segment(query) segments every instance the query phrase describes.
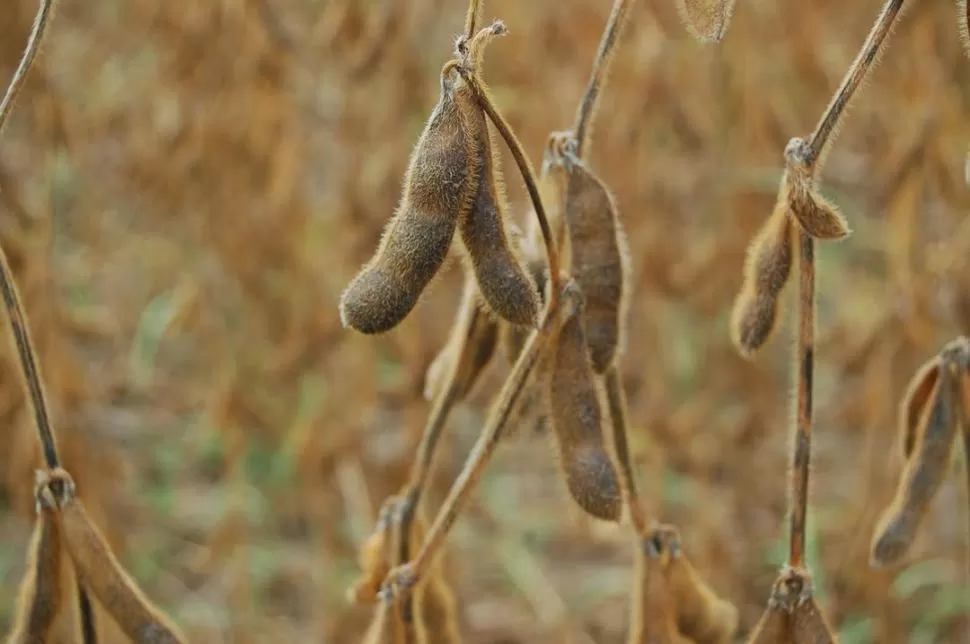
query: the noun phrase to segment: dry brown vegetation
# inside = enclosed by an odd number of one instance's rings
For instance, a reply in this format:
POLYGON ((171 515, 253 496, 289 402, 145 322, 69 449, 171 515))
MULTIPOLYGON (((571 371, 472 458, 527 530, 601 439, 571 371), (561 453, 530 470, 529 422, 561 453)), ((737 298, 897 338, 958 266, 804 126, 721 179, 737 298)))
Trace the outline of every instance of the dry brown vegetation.
MULTIPOLYGON (((886 642, 963 642, 970 632, 970 475, 950 475, 970 458, 970 191, 965 182, 970 77, 966 0, 780 3, 763 0, 673 0, 615 3, 624 16, 599 50, 612 65, 594 66, 610 3, 487 1, 483 14, 444 0, 61 3, 12 113, 0 112, 0 242, 27 312, 7 317, 0 382, 0 630, 15 641, 78 642, 89 605, 98 642, 422 642, 886 642), (847 114, 821 118, 840 83, 864 78, 847 114), (23 330, 29 327, 45 387, 32 386, 23 330), (869 54, 846 76, 878 14, 884 20, 869 54)), ((0 85, 15 74, 37 9, 35 1, 11 0, 0 14, 0 85)))

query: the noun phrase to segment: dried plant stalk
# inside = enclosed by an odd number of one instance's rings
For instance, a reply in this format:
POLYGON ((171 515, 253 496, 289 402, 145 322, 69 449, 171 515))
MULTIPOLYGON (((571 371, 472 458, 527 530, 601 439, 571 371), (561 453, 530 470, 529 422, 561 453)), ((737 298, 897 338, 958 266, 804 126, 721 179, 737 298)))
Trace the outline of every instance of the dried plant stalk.
POLYGON ((602 88, 605 84, 615 53, 617 44, 624 28, 632 0, 615 0, 605 29, 601 38, 584 95, 577 112, 576 123, 573 129, 575 145, 572 151, 577 158, 582 158, 592 133, 592 127, 602 88))
POLYGON ((880 519, 874 535, 870 555, 871 566, 883 566, 898 561, 910 547, 930 505, 948 472, 959 428, 964 422, 962 382, 963 378, 962 365, 969 346, 958 340, 947 345, 940 354, 936 380, 931 392, 919 414, 919 424, 914 435, 913 450, 905 465, 893 500, 880 519))
POLYGON ((619 469, 621 491, 624 499, 624 505, 628 510, 634 533, 638 535, 647 534, 647 517, 639 496, 628 441, 627 405, 622 383, 616 363, 606 373, 604 382, 610 418, 611 434, 611 442, 619 469))
MULTIPOLYGON (((0 247, 0 288, 10 325, 12 342, 18 355, 21 378, 27 404, 34 418, 35 427, 46 466, 50 471, 60 467, 55 433, 51 424, 43 383, 30 335, 29 323, 5 252, 0 247)), ((0 135, 3 130, 43 41, 53 14, 54 0, 41 0, 24 52, 0 103, 0 135)), ((82 636, 84 644, 93 644, 96 640, 94 613, 85 589, 79 585, 77 592, 82 630, 82 636)))
POLYGON ((55 517, 66 550, 71 558, 81 584, 93 594, 115 620, 123 632, 135 642, 146 644, 178 644, 186 641, 175 625, 156 607, 147 598, 117 560, 104 537, 88 515, 80 500, 76 498, 73 480, 65 470, 60 469, 45 473, 46 479, 40 484, 55 502, 56 510, 55 517))

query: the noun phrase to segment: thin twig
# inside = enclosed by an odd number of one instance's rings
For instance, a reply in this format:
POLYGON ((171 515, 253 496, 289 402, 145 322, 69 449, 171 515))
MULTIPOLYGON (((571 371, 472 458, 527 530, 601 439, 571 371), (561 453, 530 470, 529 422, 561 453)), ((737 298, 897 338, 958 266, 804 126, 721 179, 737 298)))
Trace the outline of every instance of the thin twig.
POLYGON ((480 20, 483 4, 482 0, 469 0, 464 29, 464 32, 467 39, 471 39, 475 33, 477 24, 480 20))
POLYGON ((605 382, 612 428, 615 456, 620 466, 622 491, 625 497, 625 503, 629 509, 631 522, 638 535, 645 536, 648 526, 648 517, 642 505, 637 489, 628 442, 627 406, 621 378, 616 363, 606 373, 605 382))
POLYGON ((888 0, 872 28, 858 55, 851 65, 840 86, 819 121, 809 143, 809 154, 806 161, 815 167, 816 172, 820 169, 817 163, 837 126, 849 103, 863 80, 873 65, 901 10, 903 0, 888 0))
MULTIPOLYGON (((21 371, 27 391, 28 404, 32 409, 47 468, 53 469, 60 466, 54 433, 49 420, 48 408, 38 366, 30 337, 29 324, 5 253, 0 247, 0 287, 10 322, 12 335, 21 365, 21 371)), ((2 132, 42 41, 52 12, 53 0, 42 0, 23 56, 0 104, 0 134, 2 132)))
POLYGON ((810 462, 813 406, 815 288, 815 240, 807 233, 799 228, 799 324, 797 340, 796 411, 796 429, 793 450, 790 489, 791 499, 789 564, 791 568, 804 568, 804 560, 810 462))
MULTIPOLYGON (((4 250, 0 247, 0 288, 10 323, 12 338, 18 354, 27 402, 32 409, 35 421, 35 426, 47 468, 52 470, 60 467, 55 434, 51 425, 42 378, 30 337, 29 322, 4 250)), ((53 12, 53 0, 41 0, 24 52, 0 104, 0 135, 2 133, 42 43, 53 12)), ((82 630, 82 641, 86 644, 96 643, 96 632, 92 605, 86 590, 79 581, 77 587, 82 630)))
MULTIPOLYGON (((793 449, 790 488, 790 529, 789 566, 799 568, 804 566, 805 540, 811 448, 814 358, 815 278, 815 240, 799 226, 799 326, 797 342, 796 406, 796 429, 793 449)), ((851 65, 842 82, 823 114, 808 141, 793 139, 785 153, 791 172, 793 163, 801 167, 796 170, 813 183, 820 170, 823 153, 844 114, 846 108, 876 59, 900 11, 903 0, 888 0, 870 31, 858 55, 851 65)))
POLYGON ((580 159, 592 132, 592 123, 598 104, 599 96, 613 59, 616 46, 623 29, 632 0, 615 0, 605 29, 602 36, 587 86, 578 110, 573 131, 575 144, 574 154, 580 159))

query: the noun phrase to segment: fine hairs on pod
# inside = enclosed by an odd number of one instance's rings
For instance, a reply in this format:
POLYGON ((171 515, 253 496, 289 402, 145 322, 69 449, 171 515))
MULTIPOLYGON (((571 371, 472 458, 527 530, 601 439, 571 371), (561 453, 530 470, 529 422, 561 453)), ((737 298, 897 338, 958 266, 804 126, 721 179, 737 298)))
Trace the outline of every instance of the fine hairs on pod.
POLYGON ((425 399, 430 401, 437 398, 451 373, 457 360, 457 369, 454 375, 454 395, 459 401, 469 394, 494 355, 499 335, 499 323, 482 308, 478 286, 473 276, 469 274, 465 278, 460 304, 446 344, 432 362, 426 373, 424 392, 425 399))
POLYGON ((506 223, 508 209, 494 135, 488 125, 484 112, 479 109, 469 121, 469 134, 475 145, 482 171, 472 208, 465 212, 459 222, 461 240, 485 303, 498 317, 513 325, 534 328, 538 320, 540 301, 536 286, 530 274, 522 265, 506 223))
POLYGON ((567 152, 563 157, 568 176, 564 209, 564 216, 568 232, 571 273, 579 286, 585 299, 584 312, 585 329, 592 366, 596 374, 602 374, 611 366, 618 349, 624 342, 630 263, 625 232, 620 221, 614 197, 599 178, 579 159, 567 152))
POLYGON ((700 42, 705 43, 713 43, 720 42, 726 34, 733 12, 736 0, 677 0, 677 8, 681 18, 690 34, 700 42))
POLYGON ((104 537, 88 515, 81 502, 75 495, 75 483, 66 471, 60 469, 45 473, 46 479, 39 483, 55 501, 56 510, 54 514, 66 550, 70 557, 81 584, 90 591, 112 617, 128 638, 140 644, 185 644, 186 640, 173 623, 149 601, 117 560, 104 537))
POLYGON ((54 497, 46 485, 46 476, 38 471, 35 491, 36 517, 30 542, 27 568, 21 585, 13 629, 6 640, 7 644, 34 644, 52 641, 54 627, 61 610, 61 604, 64 591, 62 580, 63 545, 60 531, 54 516, 56 505, 54 497))
POLYGON ((341 296, 340 311, 342 323, 366 334, 383 333, 395 327, 412 311, 421 294, 442 266, 448 254, 458 223, 475 203, 479 185, 481 158, 469 124, 480 116, 480 109, 471 90, 455 71, 453 61, 442 68, 439 99, 411 156, 399 206, 387 225, 375 254, 352 280, 341 296))
POLYGON ((870 549, 870 564, 877 567, 895 563, 907 552, 916 536, 921 523, 949 470, 953 452, 960 425, 964 422, 961 359, 959 353, 965 349, 961 345, 952 343, 941 352, 936 380, 923 408, 919 413, 919 421, 913 436, 911 453, 905 463, 894 498, 878 522, 870 549))
POLYGON ((793 262, 793 227, 784 202, 779 202, 770 216, 748 247, 741 290, 734 303, 731 316, 731 337, 742 356, 750 357, 767 342, 776 325, 780 304, 779 299, 789 279, 793 262))
POLYGON ((558 458, 569 492, 580 507, 593 517, 609 521, 619 521, 622 509, 622 496, 617 472, 604 442, 604 392, 600 381, 595 377, 589 357, 583 323, 583 296, 576 282, 572 281, 564 289, 560 325, 550 356, 549 391, 549 411, 558 458))

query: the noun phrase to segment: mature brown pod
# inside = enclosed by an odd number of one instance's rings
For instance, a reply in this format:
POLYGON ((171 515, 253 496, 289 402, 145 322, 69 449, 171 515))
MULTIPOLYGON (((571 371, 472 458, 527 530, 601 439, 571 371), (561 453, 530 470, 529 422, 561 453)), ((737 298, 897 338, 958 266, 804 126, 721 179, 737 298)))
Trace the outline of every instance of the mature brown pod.
POLYGON ((461 302, 447 342, 429 367, 426 375, 424 396, 429 401, 437 398, 458 361, 453 385, 455 398, 459 401, 469 394, 494 354, 499 334, 498 322, 484 311, 479 300, 480 294, 475 279, 469 274, 465 280, 461 302))
POLYGON ((788 612, 774 607, 769 606, 751 632, 746 644, 792 644, 791 631, 791 617, 788 612))
POLYGON ((677 7, 681 17, 689 33, 702 43, 713 42, 720 42, 726 33, 734 10, 735 0, 677 0, 677 7))
POLYGON ((95 596, 116 622, 128 638, 140 644, 184 644, 186 640, 173 623, 149 601, 116 559, 103 535, 87 514, 80 500, 75 497, 74 483, 69 474, 62 469, 47 473, 45 484, 57 506, 55 515, 65 547, 72 561, 80 583, 95 596))
POLYGON ((939 356, 935 356, 920 367, 909 382, 900 404, 898 413, 899 423, 899 430, 904 458, 908 459, 912 453, 920 420, 937 383, 939 375, 939 356))
POLYGON ((62 542, 60 530, 54 517, 56 502, 47 485, 48 480, 46 474, 38 472, 35 492, 37 515, 29 547, 28 564, 20 590, 18 605, 13 628, 7 640, 8 644, 44 644, 52 641, 52 632, 61 609, 62 593, 62 542))
POLYGON ((638 537, 635 558, 635 569, 632 592, 630 596, 630 623, 627 644, 690 644, 690 640, 682 636, 678 630, 676 614, 677 606, 675 600, 669 591, 663 568, 669 564, 670 555, 661 539, 653 534, 645 537, 638 537))
POLYGON ((870 565, 877 567, 893 563, 903 556, 912 544, 923 518, 949 470, 956 438, 964 418, 962 398, 962 346, 950 344, 941 352, 937 380, 923 410, 913 441, 912 453, 906 462, 893 500, 880 519, 873 538, 870 556, 870 565))
POLYGON ((805 232, 816 239, 830 240, 841 239, 851 234, 848 223, 837 207, 826 200, 818 192, 815 185, 816 162, 813 156, 814 148, 810 141, 796 136, 790 140, 785 149, 786 170, 781 180, 778 201, 787 203, 791 214, 805 232))
POLYGON ((603 520, 618 521, 622 510, 622 496, 617 472, 605 446, 603 425, 604 421, 602 384, 596 379, 589 358, 583 322, 583 307, 582 294, 573 281, 564 291, 563 297, 571 300, 562 304, 563 316, 551 357, 549 381, 549 408, 560 464, 563 469, 567 486, 576 503, 592 516, 603 520))
POLYGON ((734 303, 731 319, 731 334, 733 342, 743 356, 749 357, 765 344, 775 327, 781 293, 788 281, 793 263, 793 227, 784 202, 779 202, 748 248, 747 257, 744 267, 742 288, 734 303))
POLYGON ((341 296, 340 309, 342 323, 366 334, 383 333, 395 327, 411 312, 421 294, 442 266, 450 248, 458 221, 465 217, 475 203, 481 169, 481 161, 471 124, 482 116, 471 89, 454 70, 454 63, 448 63, 442 71, 440 97, 412 154, 405 178, 401 202, 388 224, 375 254, 350 283, 341 296))
POLYGON ((603 374, 612 364, 618 345, 622 347, 628 295, 627 278, 630 272, 629 252, 614 198, 600 179, 588 169, 582 161, 568 154, 564 159, 568 174, 564 211, 564 215, 569 237, 571 273, 579 285, 585 298, 585 327, 592 366, 597 374, 603 374))
POLYGON ((478 164, 482 169, 473 207, 464 213, 459 222, 461 239, 478 282, 484 301, 497 316, 510 323, 531 328, 537 325, 540 302, 536 287, 520 260, 506 227, 508 209, 502 181, 501 169, 493 135, 488 126, 484 112, 480 110, 469 121, 469 131, 479 157, 478 164))
POLYGON ((791 638, 792 644, 833 644, 837 641, 823 613, 819 608, 813 597, 809 597, 794 606, 791 618, 791 638))
POLYGON ((676 543, 671 545, 671 560, 665 571, 669 589, 677 608, 677 623, 679 632, 698 644, 723 644, 731 641, 738 627, 739 615, 737 609, 729 602, 719 597, 705 582, 676 543))

